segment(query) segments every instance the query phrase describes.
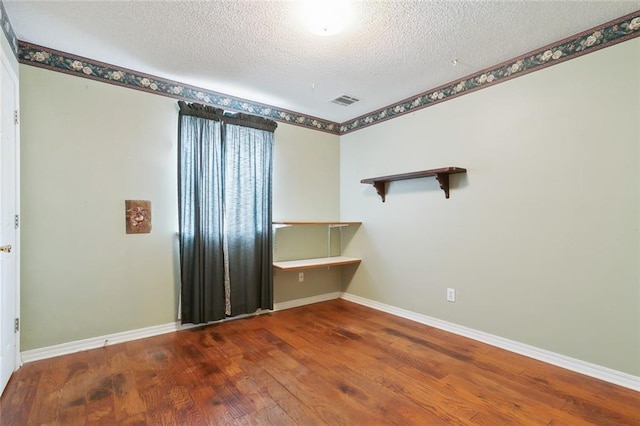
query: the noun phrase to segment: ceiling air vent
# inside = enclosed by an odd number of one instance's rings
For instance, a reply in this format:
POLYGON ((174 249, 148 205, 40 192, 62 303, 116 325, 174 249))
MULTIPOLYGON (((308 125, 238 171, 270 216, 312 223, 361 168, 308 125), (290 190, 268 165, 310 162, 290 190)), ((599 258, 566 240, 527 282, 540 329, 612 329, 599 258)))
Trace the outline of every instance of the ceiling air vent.
POLYGON ((348 106, 354 103, 359 101, 360 100, 356 98, 351 96, 346 95, 342 95, 334 99, 330 102, 340 105, 344 106, 348 106))

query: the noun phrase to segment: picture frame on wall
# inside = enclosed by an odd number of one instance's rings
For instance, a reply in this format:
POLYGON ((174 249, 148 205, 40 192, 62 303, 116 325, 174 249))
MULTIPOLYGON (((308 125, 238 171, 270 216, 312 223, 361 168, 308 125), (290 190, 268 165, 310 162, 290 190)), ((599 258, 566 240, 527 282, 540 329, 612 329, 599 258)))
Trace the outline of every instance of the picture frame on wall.
POLYGON ((126 234, 133 234, 150 233, 152 228, 151 215, 151 201, 147 200, 125 200, 125 208, 126 230, 126 234))

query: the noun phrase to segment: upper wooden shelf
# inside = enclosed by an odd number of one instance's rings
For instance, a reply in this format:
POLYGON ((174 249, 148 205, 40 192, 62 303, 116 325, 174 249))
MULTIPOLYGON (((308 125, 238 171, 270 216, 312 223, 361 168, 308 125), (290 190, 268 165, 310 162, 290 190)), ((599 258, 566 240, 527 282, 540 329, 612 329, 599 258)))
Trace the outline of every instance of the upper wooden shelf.
POLYGON ((466 169, 458 167, 443 167, 445 168, 432 169, 386 176, 370 178, 361 180, 361 183, 372 184, 384 203, 385 200, 387 183, 394 181, 413 179, 435 176, 439 183, 441 188, 445 193, 445 197, 449 199, 449 175, 453 174, 466 173, 466 169))
POLYGON ((332 222, 324 221, 275 221, 271 223, 274 225, 313 225, 336 226, 350 226, 361 225, 362 222, 350 222, 330 221, 332 222))

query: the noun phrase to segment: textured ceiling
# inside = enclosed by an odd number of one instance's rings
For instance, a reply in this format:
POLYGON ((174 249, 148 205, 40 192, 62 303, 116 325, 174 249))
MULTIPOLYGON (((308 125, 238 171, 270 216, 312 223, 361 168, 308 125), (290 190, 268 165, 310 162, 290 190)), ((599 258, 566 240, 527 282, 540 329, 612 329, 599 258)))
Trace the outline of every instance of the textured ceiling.
POLYGON ((116 1, 35 1, 4 1, 8 16, 20 40, 215 91, 340 123, 428 90, 640 9, 640 1, 356 1, 352 25, 341 34, 325 37, 314 35, 304 29, 298 16, 297 2, 287 1, 116 1), (362 100, 346 108, 329 101, 344 93, 362 100))

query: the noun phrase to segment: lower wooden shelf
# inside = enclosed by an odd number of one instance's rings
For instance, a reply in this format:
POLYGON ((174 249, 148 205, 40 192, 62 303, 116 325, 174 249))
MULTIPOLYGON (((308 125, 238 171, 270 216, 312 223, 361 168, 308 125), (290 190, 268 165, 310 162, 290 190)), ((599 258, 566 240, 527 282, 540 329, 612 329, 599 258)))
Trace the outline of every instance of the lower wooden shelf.
POLYGON ((362 259, 343 256, 334 256, 330 257, 316 258, 274 262, 273 265, 274 268, 287 271, 307 269, 354 264, 359 264, 362 259))

